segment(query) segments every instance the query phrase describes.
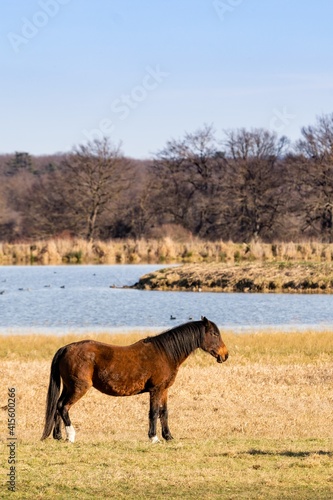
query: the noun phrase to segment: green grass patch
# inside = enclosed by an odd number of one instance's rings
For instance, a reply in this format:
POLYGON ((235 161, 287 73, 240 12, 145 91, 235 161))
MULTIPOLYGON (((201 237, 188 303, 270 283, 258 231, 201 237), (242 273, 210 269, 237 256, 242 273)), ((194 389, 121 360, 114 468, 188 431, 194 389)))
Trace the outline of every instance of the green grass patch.
POLYGON ((217 436, 215 440, 183 441, 157 445, 145 444, 133 441, 128 442, 107 440, 103 442, 69 444, 50 440, 37 443, 19 443, 19 453, 17 491, 12 493, 3 488, 1 498, 40 499, 89 499, 93 498, 142 499, 182 498, 191 499, 266 499, 328 499, 333 497, 332 449, 325 440, 272 441, 268 440, 221 439, 217 436))

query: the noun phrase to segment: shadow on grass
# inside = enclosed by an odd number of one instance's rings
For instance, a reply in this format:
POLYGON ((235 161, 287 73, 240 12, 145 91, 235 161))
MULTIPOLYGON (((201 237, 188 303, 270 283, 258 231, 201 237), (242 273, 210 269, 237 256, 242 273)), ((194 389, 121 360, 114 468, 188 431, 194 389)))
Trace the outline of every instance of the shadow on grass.
MULTIPOLYGON (((281 451, 267 451, 256 449, 251 449, 248 451, 243 451, 236 454, 241 455, 265 456, 277 456, 288 457, 303 458, 308 457, 314 455, 318 455, 330 457, 333 457, 333 451, 325 451, 321 450, 315 451, 291 451, 287 450, 281 451)), ((221 455, 227 456, 230 454, 225 453, 221 455)))
POLYGON ((325 451, 321 450, 308 452, 306 451, 297 451, 299 452, 287 451, 289 450, 279 452, 275 451, 266 451, 254 449, 252 449, 247 452, 245 452, 245 454, 254 455, 275 455, 289 457, 294 457, 299 458, 308 457, 312 455, 319 455, 333 457, 333 452, 329 451, 325 451))

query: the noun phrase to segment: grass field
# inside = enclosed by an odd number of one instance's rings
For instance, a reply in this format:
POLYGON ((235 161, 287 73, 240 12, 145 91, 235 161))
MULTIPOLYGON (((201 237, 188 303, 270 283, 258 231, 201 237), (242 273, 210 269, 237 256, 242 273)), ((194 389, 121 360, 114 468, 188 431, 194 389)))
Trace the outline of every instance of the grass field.
MULTIPOLYGON (((191 356, 180 369, 175 383, 169 392, 169 419, 171 431, 175 438, 172 442, 153 445, 147 439, 148 415, 148 395, 119 398, 108 397, 93 389, 72 408, 71 417, 77 432, 76 444, 57 442, 50 438, 41 442, 50 363, 55 350, 60 346, 78 338, 74 336, 61 337, 24 336, 0 337, 0 419, 2 449, 0 497, 24 499, 133 499, 191 498, 210 499, 333 499, 333 332, 310 332, 268 332, 237 335, 231 332, 223 332, 223 338, 229 349, 230 359, 222 365, 200 350, 191 356), (8 491, 6 483, 9 467, 7 390, 14 386, 16 395, 16 492, 8 491)), ((132 343, 139 335, 89 335, 111 343, 132 343)))

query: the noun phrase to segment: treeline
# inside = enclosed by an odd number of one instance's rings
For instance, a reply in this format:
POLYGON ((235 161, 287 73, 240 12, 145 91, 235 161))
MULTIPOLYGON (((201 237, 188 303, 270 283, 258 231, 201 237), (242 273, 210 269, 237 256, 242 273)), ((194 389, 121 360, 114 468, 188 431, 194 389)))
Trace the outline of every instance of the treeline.
POLYGON ((237 242, 261 241, 266 242, 314 239, 324 242, 333 242, 333 114, 319 116, 315 124, 302 128, 300 140, 293 144, 286 138, 264 129, 241 129, 225 131, 222 138, 218 138, 213 128, 206 125, 192 133, 186 133, 182 138, 169 140, 163 149, 150 159, 143 161, 127 158, 120 149, 107 138, 80 145, 67 154, 35 157, 24 151, 0 156, 0 240, 12 242, 64 237, 75 237, 101 241, 117 238, 157 238, 169 236, 175 239, 184 239, 194 236, 208 240, 231 240, 237 242))

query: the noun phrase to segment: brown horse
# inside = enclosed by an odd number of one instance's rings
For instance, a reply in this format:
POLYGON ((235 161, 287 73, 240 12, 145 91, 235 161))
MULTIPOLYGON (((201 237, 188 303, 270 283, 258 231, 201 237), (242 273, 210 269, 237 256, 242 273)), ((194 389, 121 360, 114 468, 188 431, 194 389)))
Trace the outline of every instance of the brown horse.
POLYGON ((180 366, 193 351, 200 348, 212 355, 220 363, 227 360, 228 352, 216 325, 203 316, 201 321, 193 321, 176 327, 153 337, 149 337, 128 346, 109 345, 92 340, 84 340, 61 347, 56 353, 52 361, 46 407, 45 426, 42 439, 48 437, 53 430, 53 439, 61 439, 61 418, 65 425, 67 440, 71 442, 75 441, 75 432, 69 417, 69 410, 92 386, 103 393, 114 396, 127 396, 150 392, 149 429, 148 436, 153 443, 158 442, 156 432, 157 418, 160 418, 163 439, 168 440, 172 439, 168 424, 167 397, 168 389, 173 383, 180 366), (61 379, 63 387, 59 398, 61 379))

